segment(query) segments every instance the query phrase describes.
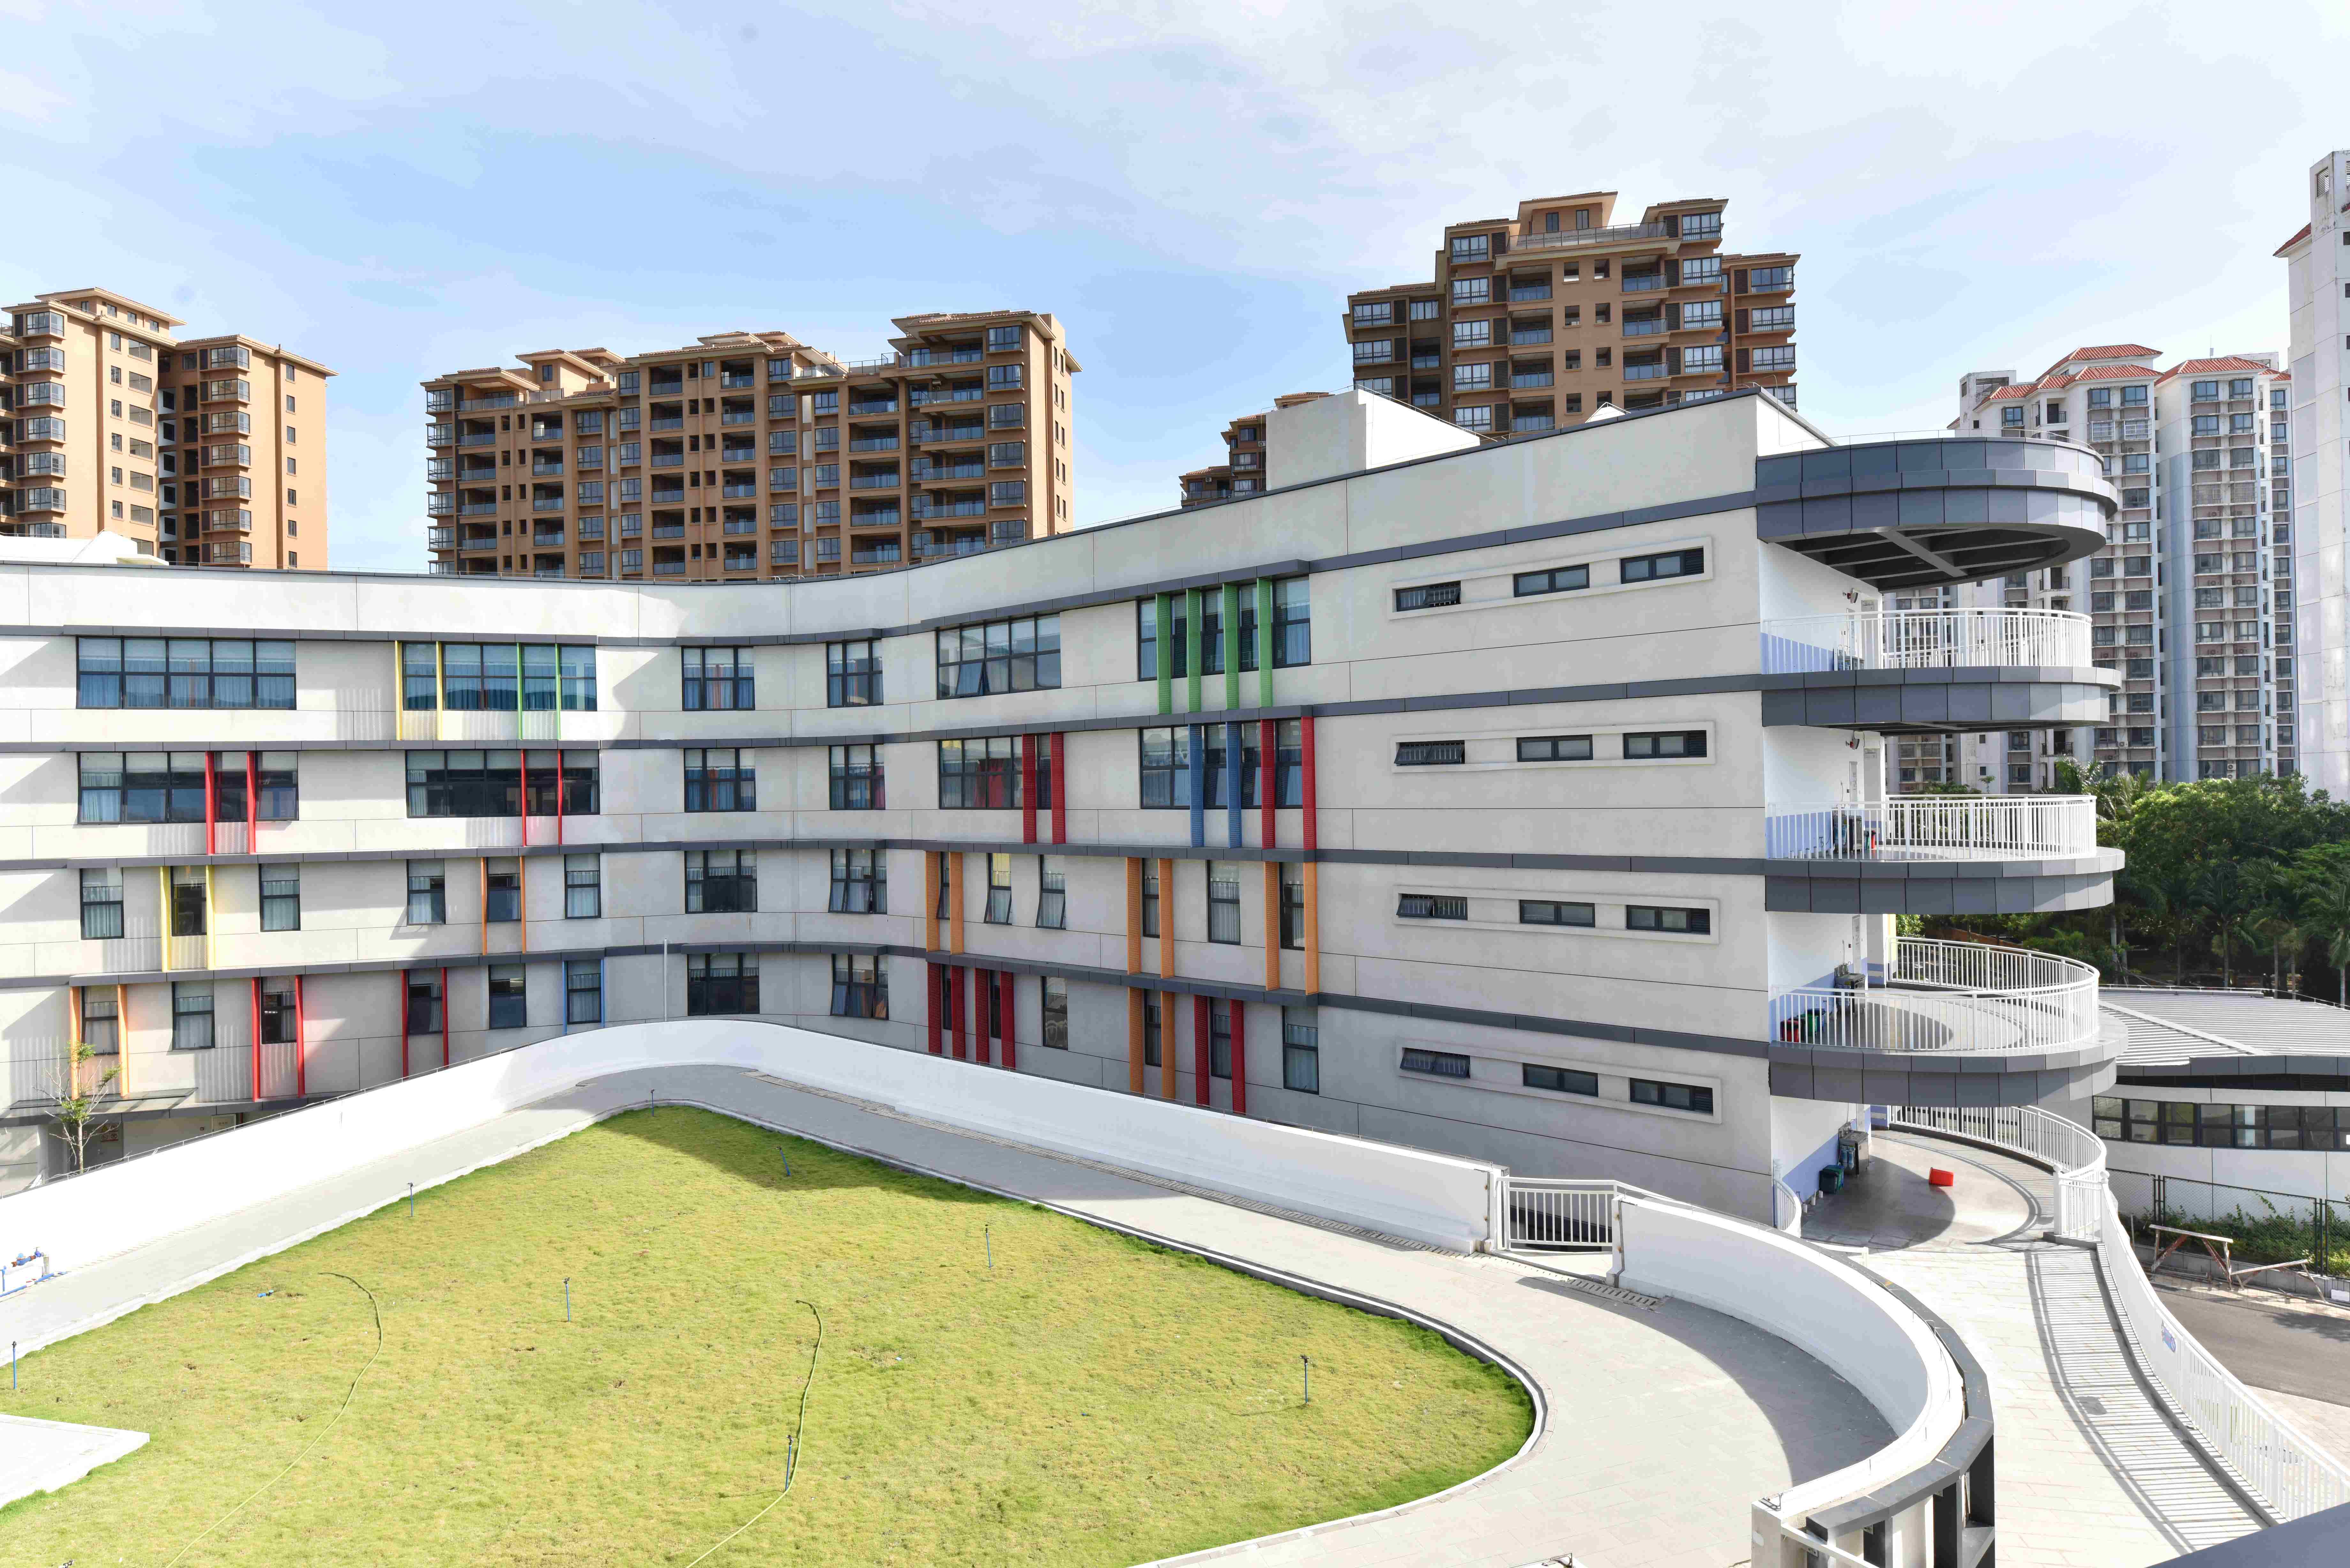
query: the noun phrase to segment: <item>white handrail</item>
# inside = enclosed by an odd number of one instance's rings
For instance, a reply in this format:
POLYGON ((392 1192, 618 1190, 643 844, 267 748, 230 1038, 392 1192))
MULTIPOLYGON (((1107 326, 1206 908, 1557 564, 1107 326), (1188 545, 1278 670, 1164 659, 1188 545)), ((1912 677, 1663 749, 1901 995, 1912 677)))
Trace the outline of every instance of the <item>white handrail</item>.
POLYGON ((2104 1142, 2074 1122, 2028 1106, 1983 1112, 1903 1106, 1893 1109, 1888 1123, 1932 1132, 1952 1132, 1997 1145, 2055 1169, 2058 1179, 2058 1234, 2095 1243, 2117 1307, 2133 1335, 2140 1359, 2179 1411, 2281 1519, 2289 1520, 2350 1502, 2350 1471, 2269 1407, 2200 1345, 2163 1304, 2146 1275, 2106 1182, 2104 1142))
POLYGON ((1773 806, 1765 812, 1766 855, 1772 858, 1898 860, 1955 860, 2076 857, 2092 854, 2096 846, 2096 803, 2093 796, 2023 795, 2002 797, 1932 796, 1898 797, 1859 805, 1773 806))
POLYGON ((1783 1179, 1773 1177, 1774 1226, 1782 1233, 1800 1236, 1804 1205, 1802 1199, 1783 1179))
POLYGON ((1995 1053, 2076 1047, 2095 1040, 2103 1027, 2098 1010, 2097 971, 2093 966, 2053 954, 1939 940, 1902 938, 1884 984, 1865 987, 1804 986, 1775 991, 1770 1000, 1770 1037, 1785 1044, 1886 1052, 1995 1053))
POLYGON ((2077 612, 2019 608, 1982 607, 1952 609, 1860 612, 1769 620, 1761 625, 1763 674, 1813 673, 1835 670, 2026 666, 2083 668, 2091 664, 2089 617, 2077 612))

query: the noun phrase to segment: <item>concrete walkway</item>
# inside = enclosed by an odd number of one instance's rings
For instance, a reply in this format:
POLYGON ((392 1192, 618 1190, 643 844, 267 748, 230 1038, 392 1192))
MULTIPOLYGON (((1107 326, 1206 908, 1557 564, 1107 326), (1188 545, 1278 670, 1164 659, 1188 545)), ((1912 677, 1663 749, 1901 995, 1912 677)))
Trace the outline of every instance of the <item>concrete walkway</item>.
POLYGON ((2122 1330, 2105 1296, 2093 1251, 2038 1239, 2054 1216, 2053 1177, 2023 1162, 1948 1140, 1898 1133, 1877 1135, 1871 1170, 1805 1216, 1805 1238, 1865 1252, 1864 1265, 1910 1290, 1957 1330, 1986 1368, 1997 1424, 2000 1562, 2009 1567, 2134 1568, 2241 1536, 2261 1527, 2208 1458, 2182 1434, 2138 1373, 2122 1330), (1929 1166, 1953 1171, 1957 1185, 1936 1189, 1926 1178, 1929 1166))
POLYGON ((1445 1254, 1283 1218, 725 1068, 691 1068, 623 1075, 591 1082, 484 1126, 56 1280, 0 1309, 0 1334, 47 1344, 402 1197, 411 1179, 421 1189, 648 1101, 698 1104, 895 1162, 1041 1202, 1269 1272, 1302 1277, 1444 1323, 1504 1356, 1540 1389, 1547 1411, 1540 1435, 1516 1460, 1440 1495, 1381 1513, 1195 1554, 1180 1561, 1315 1565, 1455 1564, 1503 1568, 1570 1555, 1586 1568, 1721 1568, 1747 1555, 1746 1512, 1753 1498, 1847 1464, 1891 1440, 1887 1426, 1854 1388, 1787 1344, 1724 1315, 1671 1302, 1654 1308, 1606 1298, 1566 1273, 1506 1259, 1445 1254))

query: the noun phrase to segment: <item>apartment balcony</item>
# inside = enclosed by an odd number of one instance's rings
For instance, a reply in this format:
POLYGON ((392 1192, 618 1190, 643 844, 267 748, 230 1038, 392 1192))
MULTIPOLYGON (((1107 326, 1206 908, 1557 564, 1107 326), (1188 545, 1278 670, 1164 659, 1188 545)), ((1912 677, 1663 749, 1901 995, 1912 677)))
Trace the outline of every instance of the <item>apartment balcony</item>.
POLYGON ((1907 938, 1898 940, 1893 962, 1881 973, 1860 977, 1865 983, 1814 985, 1775 990, 1769 1002, 1770 1037, 1783 1044, 1855 1052, 1954 1054, 1987 1055, 2079 1050, 2095 1044, 2101 1033, 2097 971, 2089 965, 2051 954, 1967 942, 1907 938))
POLYGON ((973 461, 962 462, 916 462, 911 476, 916 483, 929 483, 948 480, 964 480, 983 478, 987 471, 983 462, 973 461))
POLYGON ((722 373, 720 383, 722 389, 751 389, 755 384, 755 376, 752 371, 722 373))
POLYGON ((1859 805, 1772 806, 1765 816, 1766 856, 1771 859, 1899 862, 1985 861, 2081 858, 2097 851, 2095 802, 2092 796, 2023 795, 2009 797, 1923 796, 1898 797, 1859 805))
POLYGON ((852 474, 849 481, 849 487, 854 490, 893 489, 899 486, 900 481, 898 472, 893 471, 866 474, 852 474))
POLYGON ((887 435, 852 438, 847 444, 850 452, 869 452, 898 451, 900 445, 899 438, 894 432, 887 435))
POLYGON ((494 515, 500 508, 496 502, 471 502, 461 504, 457 509, 457 514, 462 516, 488 515, 494 515))
POLYGON ((1645 319, 1627 317, 1621 324, 1622 337, 1634 337, 1663 335, 1668 329, 1661 316, 1645 319))
POLYGON ((458 476, 454 458, 437 458, 428 461, 426 478, 430 482, 452 480, 458 476))
POLYGON ((899 404, 896 399, 852 400, 847 404, 847 412, 850 417, 873 417, 893 415, 899 411, 899 404))
POLYGON ((457 441, 457 431, 455 426, 451 424, 428 425, 425 434, 428 445, 436 447, 452 444, 457 441))
POLYGON ((532 463, 531 472, 536 476, 562 475, 565 471, 565 463, 559 460, 553 461, 536 461, 532 463))
POLYGON ((1664 275, 1660 271, 1653 273, 1625 273, 1620 279, 1620 291, 1627 294, 1661 291, 1666 286, 1664 275))
POLYGON ((1648 223, 1510 235, 1508 244, 1510 254, 1579 248, 1645 240, 1675 238, 1663 223, 1648 223))
POLYGON ((533 497, 530 508, 535 512, 559 512, 564 508, 565 501, 560 495, 549 497, 533 497))
POLYGON ((426 496, 424 510, 429 516, 442 516, 453 514, 457 504, 455 495, 448 493, 436 493, 426 496))
POLYGON ((537 548, 561 548, 565 543, 565 535, 560 527, 550 530, 541 529, 532 535, 532 545, 537 548))
POLYGON ((1985 607, 1833 615, 1765 621, 1762 629, 1762 672, 1767 675, 1854 670, 1911 670, 2014 666, 2079 669, 2092 664, 2090 617, 2069 611, 1985 607))
POLYGON ((1665 379, 1669 373, 1669 367, 1661 361, 1651 363, 1638 363, 1627 360, 1621 368, 1621 375, 1626 381, 1633 381, 1665 379))
POLYGON ((453 549, 456 545, 456 531, 452 528, 428 528, 428 548, 435 550, 453 549))
POLYGON ((458 437, 458 445, 465 447, 494 446, 499 439, 495 431, 482 431, 463 434, 458 437))
POLYGON ((724 485, 722 489, 722 497, 726 498, 755 498, 759 493, 758 486, 754 483, 734 483, 724 485))

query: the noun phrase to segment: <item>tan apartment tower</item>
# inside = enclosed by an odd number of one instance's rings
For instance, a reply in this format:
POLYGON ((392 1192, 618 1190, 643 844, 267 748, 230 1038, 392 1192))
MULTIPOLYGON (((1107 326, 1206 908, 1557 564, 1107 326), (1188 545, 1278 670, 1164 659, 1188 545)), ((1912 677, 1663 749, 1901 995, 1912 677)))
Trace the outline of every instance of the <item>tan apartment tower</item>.
POLYGON ((429 540, 434 572, 654 580, 739 581, 875 570, 1010 545, 1071 528, 1070 378, 1080 369, 1052 315, 1007 310, 899 317, 889 356, 847 362, 777 331, 716 333, 684 347, 624 358, 603 348, 521 354, 518 367, 458 370, 426 382, 429 540))
POLYGON ((1350 294, 1346 322, 1358 388, 1402 400, 1483 436, 1534 433, 1577 424, 1605 406, 1632 412, 1720 397, 1737 388, 1759 387, 1795 406, 1794 254, 1722 254, 1724 201, 1715 198, 1649 205, 1638 223, 1614 224, 1616 192, 1595 192, 1521 202, 1515 217, 1481 219, 1447 225, 1431 282, 1397 285, 1350 294))
MULTIPOLYGON (((1263 493, 1273 486, 1268 442, 1270 411, 1262 411, 1230 421, 1221 437, 1228 452, 1224 462, 1190 471, 1179 476, 1180 506, 1188 508, 1263 493)), ((1274 410, 1286 409, 1328 397, 1326 391, 1284 394, 1274 399, 1274 410)))
POLYGON ((328 565, 325 393, 331 369, 286 349, 238 335, 180 338, 181 320, 109 289, 83 288, 40 295, 7 311, 0 341, 0 534, 76 540, 110 530, 174 564, 321 570, 328 565))

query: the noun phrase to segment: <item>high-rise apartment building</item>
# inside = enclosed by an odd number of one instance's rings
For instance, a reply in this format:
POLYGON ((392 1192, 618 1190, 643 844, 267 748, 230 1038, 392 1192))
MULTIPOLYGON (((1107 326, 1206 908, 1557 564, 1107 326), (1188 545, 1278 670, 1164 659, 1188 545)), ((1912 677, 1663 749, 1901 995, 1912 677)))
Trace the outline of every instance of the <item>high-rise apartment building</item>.
POLYGON ((1011 310, 899 317, 889 356, 847 362, 780 332, 716 334, 685 347, 625 358, 602 348, 522 354, 518 367, 458 370, 426 382, 430 541, 436 573, 736 581, 871 570, 979 551, 1069 530, 1071 522, 1070 378, 1079 369, 1053 316, 1011 310))
MULTIPOLYGON (((1228 452, 1224 462, 1188 472, 1179 477, 1180 505, 1185 508, 1259 493, 1272 486, 1267 436, 1271 422, 1269 411, 1261 411, 1230 421, 1222 437, 1228 452)), ((1319 391, 1285 394, 1274 399, 1274 410, 1283 410, 1330 396, 1319 391)))
POLYGON ((324 568, 328 563, 325 389, 331 370, 303 357, 237 334, 180 339, 181 320, 109 289, 83 288, 42 295, 8 309, 0 340, 0 534, 71 540, 110 530, 177 564, 269 567, 324 568))
POLYGON ((2012 371, 1972 371, 1960 379, 1956 436, 2080 442, 2098 453, 2121 501, 2105 548, 2082 564, 2010 574, 1964 593, 1964 603, 2090 614, 2095 659, 2124 678, 2108 723, 2069 730, 1989 731, 1903 741, 1896 787, 2051 788, 2059 759, 2170 781, 2297 772, 2300 755, 2294 701, 2293 607, 2284 414, 2288 379, 2271 353, 2191 358, 2158 370, 2160 351, 2139 343, 2078 347, 2034 379, 2019 380, 2012 371))
POLYGON ((2342 563, 2350 540, 2350 418, 2345 418, 2345 400, 2350 400, 2350 150, 2335 150, 2308 171, 2308 223, 2276 252, 2288 267, 2291 456, 2293 474, 2291 555, 2309 601, 2295 622, 2303 765, 2317 786, 2338 797, 2350 793, 2350 589, 2345 589, 2342 563))
POLYGON ((1390 286, 1349 295, 1346 322, 1358 388, 1405 400, 1485 436, 1533 433, 1575 424, 1603 406, 1639 410, 1721 397, 1735 388, 1760 387, 1794 406, 1794 254, 1721 254, 1724 202, 1716 198, 1651 204, 1637 223, 1614 225, 1615 192, 1521 202, 1515 217, 1473 220, 1447 226, 1430 282, 1390 286))

